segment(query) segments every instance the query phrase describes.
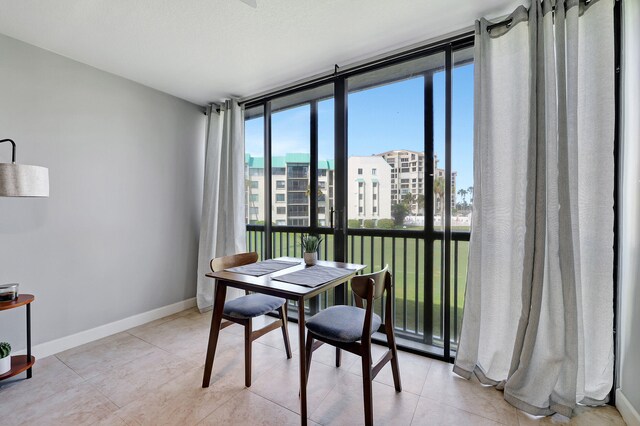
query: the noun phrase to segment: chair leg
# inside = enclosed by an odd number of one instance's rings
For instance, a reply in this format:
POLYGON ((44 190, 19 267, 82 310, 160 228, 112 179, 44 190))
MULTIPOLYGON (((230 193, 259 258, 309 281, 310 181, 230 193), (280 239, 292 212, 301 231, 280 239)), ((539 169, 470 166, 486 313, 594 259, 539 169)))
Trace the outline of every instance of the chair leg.
POLYGON ((291 350, 287 324, 288 323, 287 314, 287 303, 285 300, 285 304, 278 309, 279 314, 282 322, 282 331, 285 347, 287 358, 290 359, 292 358, 292 354, 291 350))
POLYGON ((251 373, 252 351, 252 342, 251 338, 252 330, 252 319, 248 319, 248 321, 245 325, 245 386, 250 388, 251 384, 251 373))
POLYGON ((369 426, 373 425, 373 404, 372 381, 372 370, 370 348, 366 348, 362 356, 363 389, 365 420, 365 425, 369 426))
POLYGON ((337 347, 336 348, 336 358, 335 364, 338 369, 341 365, 341 349, 337 347))
POLYGON ((395 388, 396 392, 401 392, 402 390, 400 374, 399 367, 398 355, 392 326, 388 326, 386 329, 387 339, 389 348, 392 354, 391 365, 395 388))
POLYGON ((306 345, 306 367, 307 383, 309 375, 312 356, 313 350, 313 346, 314 340, 312 335, 310 331, 307 332, 306 345))

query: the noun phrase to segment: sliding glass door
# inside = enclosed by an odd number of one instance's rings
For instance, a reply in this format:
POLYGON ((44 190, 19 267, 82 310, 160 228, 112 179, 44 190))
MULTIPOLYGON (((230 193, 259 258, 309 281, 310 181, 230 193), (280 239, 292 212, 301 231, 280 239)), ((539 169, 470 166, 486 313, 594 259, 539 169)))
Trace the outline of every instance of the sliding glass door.
MULTIPOLYGON (((473 62, 469 39, 461 43, 444 45, 430 51, 336 75, 327 82, 263 99, 246 107, 247 249, 259 251, 262 257, 301 256, 299 240, 303 233, 319 234, 324 238, 320 251, 320 259, 344 261, 368 265, 365 273, 381 269, 388 264, 393 274, 394 322, 400 345, 448 360, 456 346, 460 327, 465 284, 472 195, 473 62)), ((352 303, 351 291, 344 286, 316 299, 306 308, 312 312, 337 303, 352 303)))

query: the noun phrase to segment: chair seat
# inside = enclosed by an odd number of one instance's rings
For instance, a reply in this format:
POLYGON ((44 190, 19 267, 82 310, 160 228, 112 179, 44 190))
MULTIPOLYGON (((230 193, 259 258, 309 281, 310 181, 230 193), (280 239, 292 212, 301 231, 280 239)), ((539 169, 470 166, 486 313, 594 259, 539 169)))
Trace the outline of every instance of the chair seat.
MULTIPOLYGON (((348 343, 361 340, 366 310, 357 307, 340 305, 342 306, 334 306, 321 311, 306 322, 306 326, 309 330, 317 335, 331 340, 348 343)), ((382 322, 380 316, 373 313, 371 335, 377 330, 382 322)))
POLYGON ((286 301, 285 299, 257 293, 244 296, 234 299, 225 303, 223 313, 235 318, 244 319, 252 318, 266 314, 282 306, 286 301))

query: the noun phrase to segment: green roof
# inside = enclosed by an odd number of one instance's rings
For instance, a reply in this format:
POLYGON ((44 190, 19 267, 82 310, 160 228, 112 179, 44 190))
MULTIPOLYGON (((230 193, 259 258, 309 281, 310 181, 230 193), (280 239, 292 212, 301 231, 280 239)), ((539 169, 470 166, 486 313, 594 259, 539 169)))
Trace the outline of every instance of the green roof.
MULTIPOLYGON (((272 168, 283 168, 287 166, 287 163, 295 163, 310 164, 310 155, 305 153, 290 153, 283 156, 272 156, 272 168)), ((247 153, 245 156, 245 164, 250 168, 264 168, 264 157, 254 157, 247 153)), ((335 164, 334 160, 318 160, 318 170, 335 170, 335 164)))
POLYGON ((310 163, 310 155, 306 153, 287 153, 285 159, 286 163, 310 163))
POLYGON ((286 167, 286 161, 284 156, 275 156, 273 157, 272 158, 272 168, 282 168, 286 167))
POLYGON ((359 183, 363 183, 365 182, 363 178, 358 178, 354 180, 359 183))
POLYGON ((318 169, 321 170, 325 170, 323 169, 330 170, 334 170, 335 167, 334 162, 333 160, 319 160, 318 163, 318 169))

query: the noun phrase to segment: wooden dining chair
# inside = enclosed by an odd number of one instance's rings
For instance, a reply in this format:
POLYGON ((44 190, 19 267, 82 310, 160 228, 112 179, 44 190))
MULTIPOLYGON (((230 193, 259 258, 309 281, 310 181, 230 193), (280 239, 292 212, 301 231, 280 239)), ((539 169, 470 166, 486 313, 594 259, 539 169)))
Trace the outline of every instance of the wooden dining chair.
MULTIPOLYGON (((222 319, 227 320, 222 322, 220 329, 223 329, 235 323, 244 326, 245 330, 245 387, 251 387, 251 374, 252 342, 270 331, 281 328, 283 336, 287 358, 292 358, 287 326, 287 308, 286 299, 262 294, 252 294, 247 294, 224 303, 222 319), (276 310, 278 311, 279 319, 258 330, 252 330, 252 319, 276 310)), ((217 272, 230 268, 255 263, 258 259, 258 255, 255 251, 211 259, 210 266, 212 271, 217 272)))
POLYGON ((387 266, 382 270, 372 274, 356 276, 351 280, 351 284, 356 306, 337 305, 323 310, 311 318, 306 323, 307 330, 306 351, 306 371, 308 376, 311 363, 312 353, 324 343, 328 343, 336 348, 336 367, 340 367, 340 350, 345 350, 360 356, 362 360, 362 369, 364 392, 364 401, 365 421, 366 425, 373 425, 373 406, 372 381, 387 362, 391 362, 394 383, 397 393, 402 391, 393 324, 393 314, 391 309, 392 297, 391 291, 392 283, 391 276, 387 266), (372 364, 371 351, 371 335, 378 330, 382 325, 387 338, 388 349, 377 363, 372 364), (374 302, 382 297, 386 292, 386 299, 384 313, 385 320, 384 325, 379 315, 374 313, 374 302))

